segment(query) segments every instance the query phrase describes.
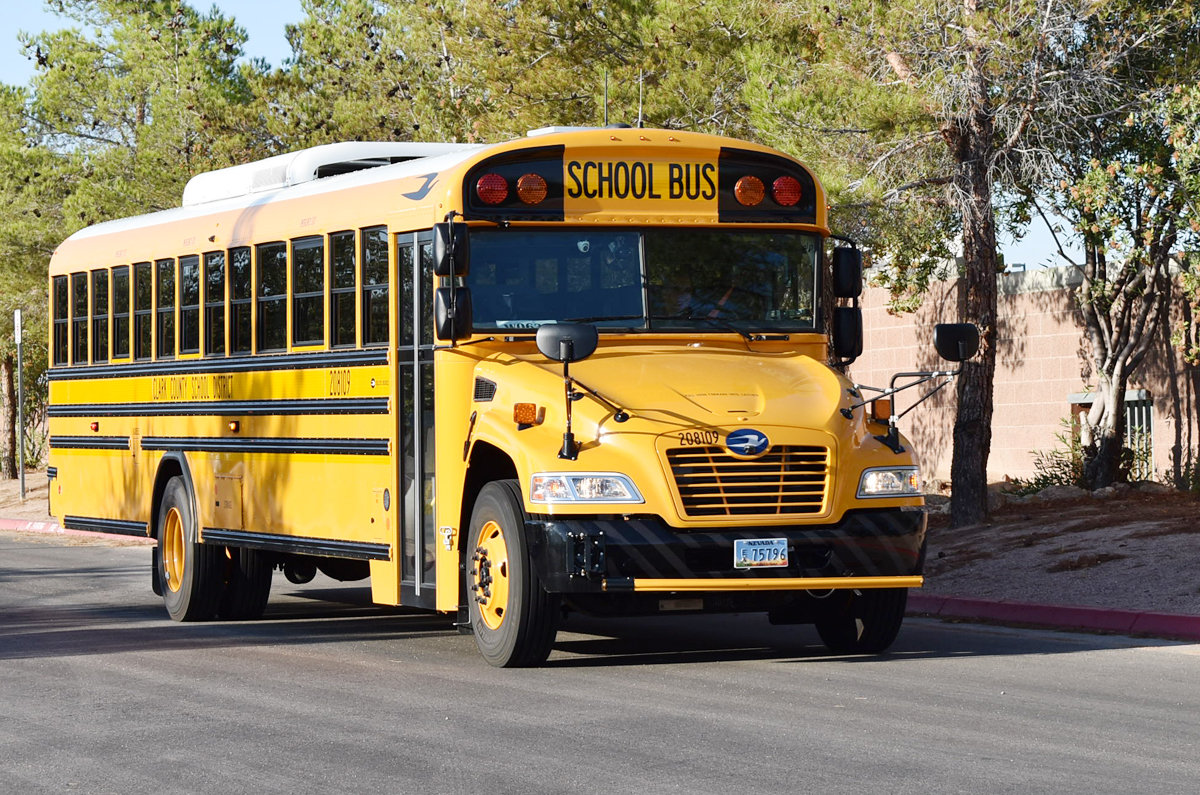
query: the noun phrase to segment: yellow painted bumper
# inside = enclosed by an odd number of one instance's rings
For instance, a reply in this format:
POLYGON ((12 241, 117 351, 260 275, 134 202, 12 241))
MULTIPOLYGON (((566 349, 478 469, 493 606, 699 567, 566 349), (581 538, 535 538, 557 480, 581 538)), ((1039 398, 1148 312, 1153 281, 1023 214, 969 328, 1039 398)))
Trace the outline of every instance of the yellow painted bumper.
POLYGON ((630 580, 604 580, 604 591, 678 592, 706 592, 800 590, 911 588, 923 587, 923 576, 880 576, 876 577, 774 578, 670 579, 637 578, 630 580))

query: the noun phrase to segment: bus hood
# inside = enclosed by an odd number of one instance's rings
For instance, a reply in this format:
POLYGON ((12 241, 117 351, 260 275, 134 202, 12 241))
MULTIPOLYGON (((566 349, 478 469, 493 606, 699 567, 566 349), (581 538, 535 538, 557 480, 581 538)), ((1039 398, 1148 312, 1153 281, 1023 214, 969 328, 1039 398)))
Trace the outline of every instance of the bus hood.
MULTIPOLYGON (((657 346, 619 347, 600 348, 589 359, 572 364, 569 371, 579 384, 630 413, 635 420, 645 420, 677 427, 725 426, 745 422, 815 428, 827 427, 830 417, 847 402, 844 384, 831 369, 811 357, 793 352, 769 353, 710 347, 657 346)), ((514 401, 544 399, 551 406, 562 404, 561 365, 537 355, 514 357, 536 366, 556 379, 551 394, 521 396, 518 389, 513 395, 514 401)), ((598 401, 586 397, 575 404, 576 411, 599 419, 608 410, 598 401)), ((543 380, 536 390, 542 392, 547 386, 543 380)), ((620 428, 604 423, 611 431, 620 428)), ((500 371, 495 376, 508 381, 500 371)))

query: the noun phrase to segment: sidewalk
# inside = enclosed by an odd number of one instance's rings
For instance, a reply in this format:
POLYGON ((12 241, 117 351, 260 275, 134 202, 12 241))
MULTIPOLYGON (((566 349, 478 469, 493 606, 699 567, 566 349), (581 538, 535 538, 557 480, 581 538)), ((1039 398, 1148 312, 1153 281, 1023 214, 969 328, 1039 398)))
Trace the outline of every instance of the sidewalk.
POLYGON ((0 530, 37 533, 98 539, 105 539, 149 546, 156 545, 156 540, 149 538, 65 529, 52 519, 42 520, 32 520, 0 518, 0 530))
POLYGON ((1044 627, 1058 629, 1095 631, 1176 639, 1200 640, 1200 616, 1143 611, 1136 611, 1074 606, 1052 605, 940 596, 931 593, 911 592, 908 601, 908 613, 945 619, 992 622, 1001 624, 1044 627))
MULTIPOLYGON (((924 591, 914 591, 909 594, 908 614, 954 620, 991 622, 1008 625, 1031 626, 1068 630, 1093 631, 1200 641, 1200 616, 1073 606, 1038 604, 1004 600, 990 600, 942 596, 924 591)), ((52 520, 38 521, 0 518, 0 530, 107 539, 150 546, 156 542, 152 539, 65 529, 52 520)))

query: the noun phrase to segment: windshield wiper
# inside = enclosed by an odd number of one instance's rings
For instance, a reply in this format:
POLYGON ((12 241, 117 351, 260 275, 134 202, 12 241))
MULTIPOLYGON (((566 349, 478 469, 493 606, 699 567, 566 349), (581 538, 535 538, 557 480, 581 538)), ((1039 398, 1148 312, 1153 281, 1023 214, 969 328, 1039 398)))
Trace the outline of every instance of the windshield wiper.
POLYGON ((568 322, 575 322, 584 323, 610 321, 627 320, 639 320, 643 319, 643 315, 621 315, 599 316, 568 318, 563 319, 568 322))
POLYGON ((686 315, 671 315, 651 316, 650 320, 680 320, 701 321, 722 329, 734 332, 738 334, 748 341, 754 341, 753 335, 735 326, 728 321, 721 318, 716 318, 705 315, 688 314, 686 315))

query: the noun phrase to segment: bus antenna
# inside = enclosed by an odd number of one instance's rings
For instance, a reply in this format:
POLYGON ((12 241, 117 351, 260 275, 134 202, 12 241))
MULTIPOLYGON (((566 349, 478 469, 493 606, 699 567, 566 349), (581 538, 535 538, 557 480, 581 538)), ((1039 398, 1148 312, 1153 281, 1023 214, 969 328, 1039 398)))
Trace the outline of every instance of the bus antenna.
POLYGON ((603 126, 608 127, 608 72, 606 68, 604 71, 603 108, 603 126))
POLYGON ((639 105, 637 122, 636 127, 640 129, 644 127, 643 118, 643 91, 644 83, 643 79, 644 71, 639 68, 639 105))

